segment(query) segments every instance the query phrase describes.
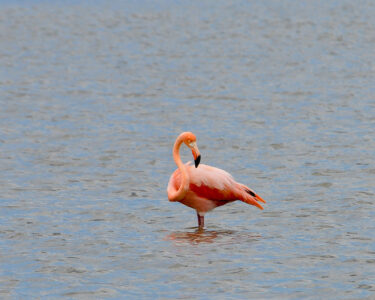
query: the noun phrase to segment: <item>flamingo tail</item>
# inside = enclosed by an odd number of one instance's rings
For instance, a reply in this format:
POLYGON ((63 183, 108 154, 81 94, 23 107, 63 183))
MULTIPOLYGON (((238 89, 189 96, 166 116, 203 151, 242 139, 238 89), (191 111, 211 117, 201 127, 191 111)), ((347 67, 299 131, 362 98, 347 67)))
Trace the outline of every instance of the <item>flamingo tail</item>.
POLYGON ((244 185, 240 184, 240 187, 243 192, 241 193, 241 197, 242 196, 240 200, 248 204, 253 205, 257 207, 262 210, 263 210, 263 207, 258 203, 260 202, 265 203, 267 202, 263 199, 251 189, 244 185))

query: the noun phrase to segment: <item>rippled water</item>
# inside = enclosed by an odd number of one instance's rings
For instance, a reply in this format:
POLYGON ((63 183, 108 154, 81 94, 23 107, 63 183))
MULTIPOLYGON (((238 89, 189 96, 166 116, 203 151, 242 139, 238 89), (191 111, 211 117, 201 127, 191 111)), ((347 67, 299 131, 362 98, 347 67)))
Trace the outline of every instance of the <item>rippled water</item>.
MULTIPOLYGON (((372 299, 375 295, 375 138, 375 6, 373 1, 205 1, 201 2, 177 1, 146 2, 2 1, 0 5, 0 267, 0 298, 156 298, 199 299, 372 299), (165 189, 170 175, 175 168, 171 153, 173 143, 179 132, 191 130, 197 135, 203 163, 223 168, 254 189, 267 201, 264 212, 238 202, 218 208, 206 216, 206 231, 197 232, 195 211, 176 203, 168 202, 165 189)), ((183 160, 191 160, 191 154, 184 148, 183 160)))

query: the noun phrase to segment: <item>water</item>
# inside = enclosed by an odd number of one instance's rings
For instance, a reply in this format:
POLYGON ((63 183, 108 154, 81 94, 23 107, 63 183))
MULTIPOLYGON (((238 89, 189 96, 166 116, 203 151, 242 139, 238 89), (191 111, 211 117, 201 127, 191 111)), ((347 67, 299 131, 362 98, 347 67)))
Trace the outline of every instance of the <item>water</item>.
MULTIPOLYGON (((192 3, 188 1, 136 2, 106 1, 1 1, 0 6, 0 177, 0 295, 2 299, 36 298, 225 299, 371 299, 375 296, 375 143, 374 138, 375 116, 375 4, 371 1, 251 1, 204 1, 192 3), (195 211, 166 199, 166 188, 169 177, 175 168, 171 153, 173 143, 179 133, 187 130, 196 133, 203 163, 226 169, 239 181, 249 185, 267 201, 264 211, 236 202, 219 208, 206 216, 206 231, 197 233, 195 211)), ((193 159, 188 150, 182 149, 183 161, 193 159)))

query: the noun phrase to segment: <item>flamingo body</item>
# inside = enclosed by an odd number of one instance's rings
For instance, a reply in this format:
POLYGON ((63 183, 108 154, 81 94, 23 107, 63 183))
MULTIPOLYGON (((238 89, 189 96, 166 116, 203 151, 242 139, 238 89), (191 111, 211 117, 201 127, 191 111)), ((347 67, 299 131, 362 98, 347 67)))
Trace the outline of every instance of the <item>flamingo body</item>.
POLYGON ((178 137, 175 144, 173 154, 175 160, 178 167, 172 174, 169 181, 167 191, 169 201, 177 201, 196 210, 197 212, 199 228, 204 226, 204 214, 219 206, 238 200, 256 206, 261 209, 264 209, 258 202, 266 202, 252 190, 246 186, 235 181, 233 177, 227 172, 221 169, 199 163, 200 159, 199 151, 195 143, 195 136, 191 133, 185 132, 178 137), (194 157, 199 159, 195 161, 195 167, 190 163, 182 164, 179 154, 179 149, 182 142, 191 146, 194 157))

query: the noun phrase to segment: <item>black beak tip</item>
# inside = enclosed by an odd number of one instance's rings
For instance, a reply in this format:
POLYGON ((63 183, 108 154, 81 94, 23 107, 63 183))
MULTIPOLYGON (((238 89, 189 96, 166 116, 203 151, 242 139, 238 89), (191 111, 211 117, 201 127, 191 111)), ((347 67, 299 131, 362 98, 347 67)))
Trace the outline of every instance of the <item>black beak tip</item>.
POLYGON ((201 159, 201 155, 200 155, 195 159, 194 163, 195 161, 195 167, 197 168, 199 164, 201 159))

